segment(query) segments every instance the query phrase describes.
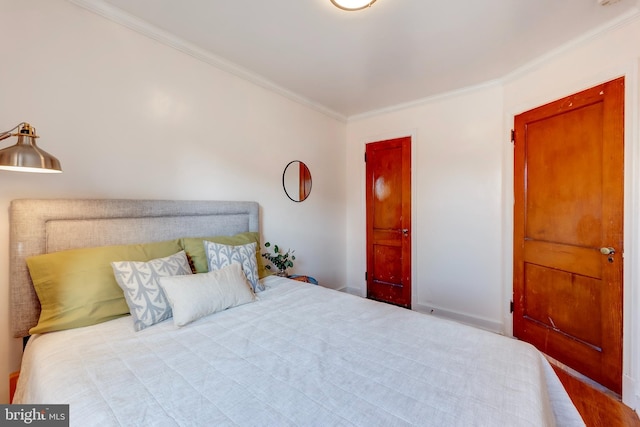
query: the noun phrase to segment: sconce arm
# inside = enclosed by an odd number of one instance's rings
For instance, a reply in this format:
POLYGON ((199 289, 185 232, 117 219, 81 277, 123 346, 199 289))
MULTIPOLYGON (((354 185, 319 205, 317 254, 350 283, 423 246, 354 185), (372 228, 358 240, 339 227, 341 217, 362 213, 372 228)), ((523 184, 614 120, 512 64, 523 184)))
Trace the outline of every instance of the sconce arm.
POLYGON ((1 141, 10 137, 11 136, 13 131, 26 124, 26 122, 21 122, 13 128, 9 130, 4 132, 0 132, 0 141, 1 141))

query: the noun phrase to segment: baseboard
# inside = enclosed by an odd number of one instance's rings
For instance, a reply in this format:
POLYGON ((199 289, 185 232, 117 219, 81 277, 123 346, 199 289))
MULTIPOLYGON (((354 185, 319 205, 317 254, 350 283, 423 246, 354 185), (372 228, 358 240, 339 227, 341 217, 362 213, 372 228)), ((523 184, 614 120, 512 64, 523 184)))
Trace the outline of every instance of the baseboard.
MULTIPOLYGON (((492 320, 444 309, 435 306, 420 304, 413 304, 412 309, 418 312, 444 318, 492 332, 504 335, 504 326, 501 322, 497 322, 492 320)), ((360 288, 343 287, 336 290, 343 292, 362 297, 366 297, 360 288)))
POLYGON ((363 297, 365 297, 365 295, 363 295, 361 290, 359 288, 347 287, 344 287, 339 289, 339 291, 340 291, 351 294, 352 295, 363 297))
POLYGON ((640 414, 640 390, 638 389, 638 385, 634 379, 626 375, 623 375, 623 391, 622 400, 625 405, 631 408, 640 414))
POLYGON ((504 334, 504 327, 502 323, 488 319, 444 309, 435 306, 420 304, 413 304, 413 310, 424 313, 456 321, 467 325, 472 326, 492 332, 500 334, 504 334))

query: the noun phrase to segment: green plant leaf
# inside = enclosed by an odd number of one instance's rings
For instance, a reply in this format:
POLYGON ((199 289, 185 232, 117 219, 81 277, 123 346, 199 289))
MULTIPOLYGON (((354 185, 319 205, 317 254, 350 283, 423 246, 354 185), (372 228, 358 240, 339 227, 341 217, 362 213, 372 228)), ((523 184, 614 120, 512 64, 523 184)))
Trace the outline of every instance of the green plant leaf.
MULTIPOLYGON (((265 268, 269 270, 277 269, 282 273, 286 273, 286 269, 294 266, 293 262, 296 258, 293 254, 294 251, 289 249, 285 252, 283 252, 282 248, 274 244, 273 247, 273 253, 270 253, 268 250, 260 255, 265 258, 273 265, 266 265, 265 268)), ((267 248, 271 246, 271 242, 266 242, 263 247, 267 248)))

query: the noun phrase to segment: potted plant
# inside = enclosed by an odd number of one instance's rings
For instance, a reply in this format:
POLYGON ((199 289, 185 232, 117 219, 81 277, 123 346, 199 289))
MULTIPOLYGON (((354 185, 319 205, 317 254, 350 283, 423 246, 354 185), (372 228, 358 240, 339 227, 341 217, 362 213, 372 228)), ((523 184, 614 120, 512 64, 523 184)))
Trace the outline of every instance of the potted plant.
MULTIPOLYGON (((262 257, 266 258, 278 270, 275 274, 279 276, 287 277, 286 269, 294 266, 293 261, 297 258, 293 255, 294 251, 290 250, 283 252, 277 245, 273 245, 273 253, 267 252, 262 253, 262 257)), ((267 248, 271 247, 271 242, 266 242, 264 246, 267 248)), ((266 265, 265 268, 272 271, 271 265, 266 265)))

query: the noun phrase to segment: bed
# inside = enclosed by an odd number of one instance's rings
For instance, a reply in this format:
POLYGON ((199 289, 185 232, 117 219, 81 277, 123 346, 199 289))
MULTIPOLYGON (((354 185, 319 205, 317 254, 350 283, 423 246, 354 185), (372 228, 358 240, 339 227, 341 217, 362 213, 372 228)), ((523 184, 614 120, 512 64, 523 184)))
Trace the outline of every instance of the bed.
MULTIPOLYGON (((14 404, 70 404, 70 425, 205 426, 582 426, 583 422, 545 357, 526 343, 464 325, 284 277, 260 274, 253 299, 194 319, 177 327, 183 312, 172 294, 185 288, 167 286, 193 277, 159 279, 175 315, 135 331, 133 313, 89 325, 33 334, 26 343, 14 404)), ((226 236, 259 232, 259 204, 252 202, 117 200, 16 200, 11 203, 11 314, 13 334, 24 337, 39 324, 42 308, 26 262, 45 254, 52 255, 113 245, 136 245, 189 237, 226 236)), ((214 272, 193 274, 202 278, 214 272)))

